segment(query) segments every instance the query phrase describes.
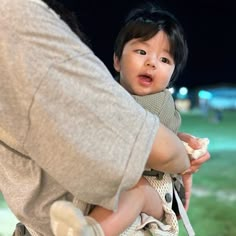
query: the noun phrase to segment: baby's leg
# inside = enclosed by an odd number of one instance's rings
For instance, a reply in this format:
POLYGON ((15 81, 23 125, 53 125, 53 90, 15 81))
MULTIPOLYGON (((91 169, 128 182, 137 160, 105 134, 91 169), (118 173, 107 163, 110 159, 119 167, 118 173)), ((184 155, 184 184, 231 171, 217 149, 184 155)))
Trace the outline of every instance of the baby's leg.
POLYGON ((143 212, 158 219, 162 218, 163 210, 162 201, 159 195, 151 186, 146 179, 142 177, 136 186, 129 190, 121 193, 118 208, 116 212, 108 210, 99 206, 95 207, 89 216, 84 217, 80 210, 73 206, 72 202, 61 201, 55 202, 51 208, 50 214, 52 229, 55 236, 116 236, 120 234, 124 231, 134 222, 141 212, 143 212))
POLYGON ((118 208, 116 212, 111 211, 98 206, 91 212, 90 217, 94 218, 100 225, 103 230, 105 235, 116 236, 120 234, 124 231, 134 222, 141 212, 143 212, 157 219, 161 219, 163 212, 162 201, 160 197, 157 192, 153 189, 145 178, 141 178, 137 185, 131 189, 122 193, 120 197, 118 208))

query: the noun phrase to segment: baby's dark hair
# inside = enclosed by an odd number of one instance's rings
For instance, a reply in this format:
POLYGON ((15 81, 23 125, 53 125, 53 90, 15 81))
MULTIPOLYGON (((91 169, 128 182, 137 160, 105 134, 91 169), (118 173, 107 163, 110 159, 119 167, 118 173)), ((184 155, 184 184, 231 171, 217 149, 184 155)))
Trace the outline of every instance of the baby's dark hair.
POLYGON ((164 31, 168 37, 170 45, 170 53, 173 57, 175 64, 175 69, 170 81, 171 84, 177 78, 184 68, 186 64, 188 55, 188 49, 187 44, 182 26, 179 22, 169 11, 163 10, 159 7, 153 3, 148 2, 131 11, 125 20, 124 24, 119 33, 115 41, 114 48, 114 52, 118 59, 121 59, 122 54, 125 44, 132 39, 139 38, 144 41, 148 40, 154 36, 160 31, 164 31))

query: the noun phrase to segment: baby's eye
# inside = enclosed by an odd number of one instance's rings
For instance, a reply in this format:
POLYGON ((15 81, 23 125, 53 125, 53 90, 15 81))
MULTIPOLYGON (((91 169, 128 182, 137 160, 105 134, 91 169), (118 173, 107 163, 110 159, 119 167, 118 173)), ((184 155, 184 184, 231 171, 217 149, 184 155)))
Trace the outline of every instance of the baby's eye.
POLYGON ((141 55, 146 55, 146 52, 144 50, 140 49, 136 50, 137 53, 141 55))
POLYGON ((161 60, 164 64, 165 63, 170 64, 170 60, 164 57, 162 57, 161 60))

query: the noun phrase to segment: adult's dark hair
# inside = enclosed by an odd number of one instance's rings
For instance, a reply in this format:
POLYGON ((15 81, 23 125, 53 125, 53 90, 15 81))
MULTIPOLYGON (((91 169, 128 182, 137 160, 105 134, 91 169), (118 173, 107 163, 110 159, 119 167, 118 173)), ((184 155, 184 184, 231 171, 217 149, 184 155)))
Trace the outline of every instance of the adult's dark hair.
POLYGON ((114 48, 114 52, 119 59, 121 59, 122 54, 125 44, 129 41, 135 38, 139 38, 144 41, 148 40, 154 36, 160 31, 164 31, 168 37, 170 45, 170 53, 173 57, 176 66, 170 81, 171 84, 177 78, 182 71, 186 64, 188 55, 188 48, 183 29, 181 25, 174 15, 167 11, 162 9, 153 3, 148 2, 141 5, 137 8, 132 10, 128 15, 115 41, 114 48))
POLYGON ((60 16, 63 21, 65 21, 72 30, 73 32, 77 34, 84 43, 91 47, 91 46, 90 42, 85 34, 81 31, 81 27, 78 21, 77 15, 73 12, 71 11, 67 8, 60 2, 56 0, 42 0, 51 8, 60 16))

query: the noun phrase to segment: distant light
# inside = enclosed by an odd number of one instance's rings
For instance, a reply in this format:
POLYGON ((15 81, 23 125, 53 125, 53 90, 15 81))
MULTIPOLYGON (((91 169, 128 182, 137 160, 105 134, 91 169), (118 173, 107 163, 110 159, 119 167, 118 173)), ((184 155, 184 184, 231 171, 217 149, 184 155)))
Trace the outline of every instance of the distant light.
POLYGON ((171 94, 174 94, 175 90, 175 89, 176 88, 172 87, 167 90, 169 90, 171 94))
POLYGON ((180 95, 185 96, 188 94, 188 89, 185 87, 181 87, 179 90, 180 95))
POLYGON ((204 90, 200 90, 198 93, 199 98, 204 99, 211 99, 213 95, 211 95, 213 94, 208 91, 204 90))

